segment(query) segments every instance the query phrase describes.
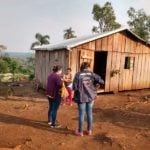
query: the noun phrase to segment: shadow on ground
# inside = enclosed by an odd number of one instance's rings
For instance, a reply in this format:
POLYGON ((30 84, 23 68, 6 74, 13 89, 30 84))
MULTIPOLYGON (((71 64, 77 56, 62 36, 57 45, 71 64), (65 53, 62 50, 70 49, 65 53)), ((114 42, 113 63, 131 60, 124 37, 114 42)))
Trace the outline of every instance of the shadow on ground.
POLYGON ((57 129, 51 128, 50 129, 50 125, 49 127, 46 122, 42 121, 39 121, 27 119, 19 117, 6 114, 2 113, 0 113, 0 122, 6 123, 8 124, 12 124, 23 125, 28 126, 39 129, 44 130, 45 130, 61 134, 66 134, 66 135, 70 134, 73 135, 74 133, 74 131, 69 129, 66 127, 62 127, 57 129))
POLYGON ((97 122, 109 122, 118 126, 120 126, 126 128, 134 128, 139 129, 143 128, 146 129, 150 129, 150 115, 148 114, 132 112, 124 110, 112 108, 104 109, 99 108, 95 108, 94 111, 94 121, 97 122))

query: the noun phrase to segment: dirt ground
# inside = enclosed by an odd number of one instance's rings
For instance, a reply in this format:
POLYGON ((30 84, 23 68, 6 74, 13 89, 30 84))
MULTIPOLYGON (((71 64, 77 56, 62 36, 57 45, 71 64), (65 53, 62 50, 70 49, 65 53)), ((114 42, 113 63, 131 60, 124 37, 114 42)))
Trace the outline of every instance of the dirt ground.
MULTIPOLYGON (((115 94, 102 94, 98 95, 97 99, 94 105, 94 112, 93 135, 91 136, 84 135, 83 137, 78 137, 73 134, 77 126, 77 107, 75 103, 71 106, 67 105, 60 107, 58 114, 58 120, 62 126, 60 129, 51 129, 47 124, 47 116, 48 104, 46 99, 43 94, 35 92, 33 89, 33 87, 28 84, 25 84, 21 87, 15 87, 14 90, 15 91, 14 96, 6 97, 4 93, 0 95, 0 150, 78 150, 132 150, 150 150, 150 89, 141 90, 128 92, 122 92, 115 94)), ((86 128, 86 121, 85 123, 85 130, 86 128)))

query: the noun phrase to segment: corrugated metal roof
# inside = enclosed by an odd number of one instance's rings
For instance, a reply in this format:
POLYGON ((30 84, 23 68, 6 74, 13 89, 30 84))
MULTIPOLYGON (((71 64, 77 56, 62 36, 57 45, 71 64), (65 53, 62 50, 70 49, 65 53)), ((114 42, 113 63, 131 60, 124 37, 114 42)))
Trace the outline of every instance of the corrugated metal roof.
POLYGON ((112 34, 126 30, 132 34, 134 36, 141 41, 146 43, 147 45, 148 43, 138 36, 128 29, 126 28, 121 28, 119 29, 118 29, 108 32, 100 34, 96 34, 88 36, 79 37, 66 40, 63 41, 58 43, 46 45, 41 46, 37 46, 33 49, 36 50, 47 50, 51 51, 60 49, 64 49, 71 50, 71 48, 72 48, 85 43, 98 39, 112 34))

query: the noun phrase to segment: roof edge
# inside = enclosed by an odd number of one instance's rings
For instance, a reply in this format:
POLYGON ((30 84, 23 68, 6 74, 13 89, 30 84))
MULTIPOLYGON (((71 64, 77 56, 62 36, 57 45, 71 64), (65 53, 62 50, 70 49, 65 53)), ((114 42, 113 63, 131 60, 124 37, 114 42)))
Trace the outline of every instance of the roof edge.
POLYGON ((50 48, 46 45, 42 46, 38 46, 33 49, 34 50, 43 50, 52 51, 56 50, 65 49, 70 51, 71 49, 75 47, 83 44, 86 43, 93 41, 97 39, 105 37, 119 32, 125 31, 125 30, 132 34, 133 36, 145 44, 149 46, 150 46, 150 43, 149 43, 137 35, 127 28, 125 27, 123 27, 115 30, 100 34, 95 35, 95 36, 87 38, 88 39, 83 39, 83 40, 81 39, 80 41, 72 43, 72 44, 70 43, 69 45, 69 43, 65 45, 59 45, 59 42, 58 44, 54 44, 50 45, 52 47, 50 48))
POLYGON ((92 38, 85 40, 81 42, 79 42, 73 45, 69 45, 70 48, 72 48, 85 43, 90 42, 103 37, 116 33, 121 31, 128 30, 127 28, 120 28, 106 33, 101 34, 92 38))
POLYGON ((129 32, 138 39, 143 42, 147 45, 150 45, 150 43, 149 43, 137 35, 127 28, 121 28, 114 31, 111 31, 98 36, 94 37, 90 39, 85 40, 77 43, 73 45, 69 45, 69 48, 72 48, 85 43, 93 41, 100 38, 105 37, 109 35, 115 34, 115 33, 127 30, 129 32))

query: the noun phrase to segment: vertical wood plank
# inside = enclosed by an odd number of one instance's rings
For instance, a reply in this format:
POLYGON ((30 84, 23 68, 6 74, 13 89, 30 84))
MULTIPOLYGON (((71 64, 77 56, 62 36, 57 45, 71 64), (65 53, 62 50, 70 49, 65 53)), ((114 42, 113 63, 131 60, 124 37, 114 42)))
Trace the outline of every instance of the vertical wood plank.
POLYGON ((136 89, 140 89, 140 85, 141 81, 140 82, 141 77, 141 73, 142 63, 142 54, 139 54, 138 68, 137 76, 137 80, 136 89))
POLYGON ((127 36, 126 38, 125 48, 125 52, 130 52, 130 40, 127 36))
POLYGON ((121 53, 120 65, 120 69, 119 82, 119 91, 123 91, 123 87, 124 77, 125 73, 124 75, 124 67, 125 57, 125 53, 121 53))
POLYGON ((101 51, 102 49, 102 41, 103 40, 99 39, 97 40, 96 41, 96 51, 101 51))
POLYGON ((130 73, 128 69, 124 69, 124 73, 123 84, 123 90, 128 90, 129 88, 129 73, 130 73))
POLYGON ((47 86, 47 80, 49 73, 49 51, 44 52, 46 53, 46 58, 45 62, 46 60, 46 66, 45 64, 46 68, 45 81, 47 86))
POLYGON ((148 54, 147 52, 145 55, 145 72, 144 70, 145 74, 145 87, 148 88, 149 87, 148 84, 149 83, 148 79, 150 75, 147 73, 149 73, 149 69, 148 71, 149 67, 148 54))
POLYGON ((134 58, 135 58, 134 62, 133 73, 132 88, 132 89, 136 89, 137 76, 138 70, 138 54, 134 54, 134 58))
POLYGON ((113 40, 112 35, 110 36, 108 36, 108 51, 112 51, 113 47, 113 40))
POLYGON ((143 54, 141 54, 142 56, 141 68, 140 81, 140 89, 144 88, 144 72, 145 74, 144 70, 145 66, 144 67, 145 63, 145 55, 143 54))
POLYGON ((118 44, 117 42, 118 46, 118 50, 116 51, 121 52, 122 52, 122 46, 123 40, 122 36, 123 38, 122 34, 118 33, 118 44))
POLYGON ((124 34, 122 34, 122 41, 121 48, 121 52, 125 52, 126 40, 126 38, 124 34))
MULTIPOLYGON (((111 76, 110 81, 110 91, 115 91, 116 89, 116 84, 117 86, 116 81, 116 76, 114 75, 115 76, 111 76)), ((111 73, 114 69, 115 70, 116 63, 117 53, 118 52, 113 52, 112 55, 111 68, 111 73)))
MULTIPOLYGON (((129 70, 129 75, 128 86, 128 90, 131 90, 132 88, 133 74, 134 69, 133 71, 134 67, 134 65, 132 69, 131 67, 129 70)), ((131 58, 134 63, 135 59, 134 61, 134 56, 135 55, 131 54, 128 56, 131 57, 131 58)))
POLYGON ((150 56, 149 58, 150 54, 148 52, 147 57, 147 88, 149 88, 150 86, 150 56))
POLYGON ((118 39, 119 41, 118 37, 118 33, 116 33, 112 35, 113 37, 113 51, 118 51, 118 39))
POLYGON ((103 37, 101 41, 102 41, 101 45, 102 43, 102 51, 107 51, 108 47, 106 46, 108 45, 107 41, 107 37, 103 37))
POLYGON ((108 52, 107 59, 106 73, 105 82, 105 92, 109 92, 110 90, 110 84, 111 76, 110 78, 111 67, 111 63, 112 59, 111 61, 112 57, 112 52, 108 52))
MULTIPOLYGON (((121 60, 120 62, 121 58, 121 53, 119 52, 117 52, 116 57, 116 62, 115 69, 118 71, 120 71, 121 67, 121 60)), ((116 77, 116 82, 115 91, 119 91, 119 83, 120 77, 120 73, 119 72, 115 75, 116 77)))

